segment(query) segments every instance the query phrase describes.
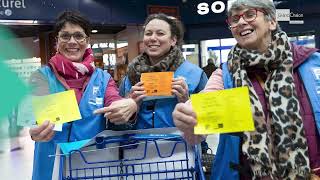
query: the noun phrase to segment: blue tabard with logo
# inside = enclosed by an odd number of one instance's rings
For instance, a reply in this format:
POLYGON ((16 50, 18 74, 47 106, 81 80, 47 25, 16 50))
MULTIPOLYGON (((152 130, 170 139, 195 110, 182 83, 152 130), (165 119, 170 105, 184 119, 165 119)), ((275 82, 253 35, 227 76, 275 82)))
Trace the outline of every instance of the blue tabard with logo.
MULTIPOLYGON (((83 94, 79 104, 80 114, 81 112, 82 119, 69 123, 64 123, 63 128, 61 132, 57 132, 51 141, 47 142, 35 142, 34 158, 33 169, 33 173, 32 180, 51 180, 52 176, 54 161, 55 157, 49 157, 49 155, 54 155, 56 151, 56 147, 57 143, 77 141, 91 138, 106 128, 105 122, 105 118, 101 115, 93 115, 93 110, 104 107, 104 98, 107 85, 111 75, 103 71, 97 67, 93 73, 83 94)), ((49 86, 50 94, 61 92, 67 90, 60 82, 48 66, 46 66, 38 70, 47 79, 49 86)))
MULTIPOLYGON (((176 97, 172 96, 173 97, 168 97, 164 98, 160 97, 155 97, 151 99, 147 100, 145 99, 140 106, 138 115, 137 120, 136 129, 160 128, 163 127, 173 127, 175 126, 173 122, 172 113, 178 101, 176 97)), ((197 93, 202 90, 205 86, 207 82, 207 78, 205 74, 202 69, 191 63, 187 61, 180 65, 178 69, 174 73, 174 77, 184 77, 188 86, 189 90, 189 94, 197 93)), ((132 86, 128 77, 125 77, 120 87, 120 95, 125 96, 130 92, 132 86)))

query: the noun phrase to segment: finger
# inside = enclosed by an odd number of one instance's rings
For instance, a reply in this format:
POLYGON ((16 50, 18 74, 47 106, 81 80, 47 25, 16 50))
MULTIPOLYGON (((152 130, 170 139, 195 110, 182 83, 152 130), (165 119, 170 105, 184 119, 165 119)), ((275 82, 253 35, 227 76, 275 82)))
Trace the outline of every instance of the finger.
POLYGON ((129 96, 130 98, 135 99, 142 95, 146 94, 146 91, 142 90, 144 91, 133 91, 129 96))
POLYGON ((179 115, 179 116, 178 118, 176 114, 174 117, 174 123, 175 125, 180 131, 185 132, 193 132, 193 129, 197 123, 195 119, 190 116, 185 116, 179 115))
POLYGON ((117 101, 112 103, 111 105, 107 107, 107 110, 105 114, 109 114, 118 113, 124 111, 122 110, 127 108, 127 106, 124 102, 120 100, 122 102, 117 102, 117 101))
POLYGON ((185 114, 185 115, 194 117, 196 120, 196 114, 193 110, 191 106, 192 105, 188 105, 184 103, 178 103, 175 108, 174 112, 180 113, 178 112, 185 114))
POLYGON ((146 94, 146 91, 135 91, 131 94, 136 97, 142 95, 146 94))
POLYGON ((190 116, 180 115, 180 116, 175 118, 174 123, 178 128, 184 131, 187 131, 192 130, 197 123, 197 122, 194 118, 190 116))
POLYGON ((179 78, 175 78, 171 81, 174 83, 184 83, 185 81, 185 79, 180 77, 179 78))
POLYGON ((183 94, 185 92, 185 88, 180 85, 174 85, 173 84, 172 89, 176 90, 180 93, 183 94))
POLYGON ((171 93, 175 95, 179 98, 182 96, 177 90, 173 89, 172 88, 171 93))
POLYGON ((182 82, 180 81, 173 81, 172 83, 172 87, 174 85, 182 85, 182 82))
POLYGON ((144 83, 140 81, 140 82, 137 83, 133 86, 142 86, 144 83))
POLYGON ((130 88, 132 89, 130 90, 141 90, 142 89, 143 90, 144 89, 143 84, 143 82, 139 82, 130 88))
POLYGON ((131 89, 132 90, 139 90, 144 89, 144 86, 139 85, 141 86, 134 85, 136 86, 132 86, 131 89))
POLYGON ((144 94, 139 96, 134 100, 137 102, 139 102, 148 95, 144 94))
POLYGON ((53 137, 55 135, 56 131, 51 131, 44 139, 44 141, 50 141, 53 137))
POLYGON ((144 87, 140 87, 134 86, 131 88, 131 91, 132 93, 136 91, 144 91, 144 87))
POLYGON ((187 90, 188 88, 188 87, 184 80, 180 81, 179 81, 172 83, 172 88, 181 89, 187 90))
POLYGON ((172 83, 180 83, 184 81, 184 79, 180 78, 174 78, 173 80, 172 78, 172 83))
POLYGON ((188 86, 185 80, 183 79, 179 79, 177 80, 173 82, 172 81, 172 85, 178 85, 182 87, 184 89, 188 89, 188 86))
POLYGON ((171 91, 175 96, 176 94, 177 98, 181 100, 181 99, 185 97, 186 101, 187 99, 186 95, 187 97, 187 95, 177 91, 178 90, 172 89, 171 91))
POLYGON ((40 133, 45 129, 48 127, 49 123, 49 121, 47 120, 45 121, 44 122, 44 123, 34 128, 30 128, 29 132, 30 136, 34 136, 39 134, 40 133))
POLYGON ((142 99, 145 97, 146 97, 146 92, 144 91, 142 92, 140 93, 142 94, 133 94, 129 97, 132 99, 137 103, 139 103, 141 100, 142 99))
POLYGON ((109 108, 107 107, 102 107, 104 108, 100 108, 93 111, 93 114, 103 114, 109 111, 109 108))
POLYGON ((191 118, 187 116, 183 117, 182 116, 180 117, 184 119, 176 118, 175 117, 174 123, 176 127, 180 130, 184 132, 192 132, 194 127, 196 124, 196 123, 195 119, 191 118))
POLYGON ((187 133, 194 131, 192 130, 194 129, 187 124, 180 122, 177 123, 176 121, 175 123, 176 127, 182 132, 187 133))
POLYGON ((105 114, 105 117, 109 119, 111 121, 113 121, 113 119, 120 118, 121 117, 121 113, 119 112, 115 112, 111 113, 105 114))
POLYGON ((45 140, 46 137, 53 131, 54 125, 55 124, 50 123, 50 125, 39 134, 37 135, 39 136, 36 136, 37 139, 41 141, 45 140))

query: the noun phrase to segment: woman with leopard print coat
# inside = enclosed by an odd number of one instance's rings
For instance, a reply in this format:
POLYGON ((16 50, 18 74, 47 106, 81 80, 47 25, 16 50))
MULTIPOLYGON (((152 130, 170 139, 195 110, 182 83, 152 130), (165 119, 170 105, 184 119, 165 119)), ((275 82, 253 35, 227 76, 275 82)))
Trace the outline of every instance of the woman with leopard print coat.
MULTIPOLYGON (((221 134, 219 144, 213 167, 211 179, 290 179, 308 179, 320 174, 320 151, 319 122, 320 116, 315 112, 319 112, 318 101, 318 92, 315 87, 319 74, 314 65, 320 62, 320 56, 316 49, 309 49, 290 44, 286 33, 281 31, 276 19, 276 10, 274 4, 268 0, 236 0, 228 11, 227 23, 237 43, 230 51, 227 62, 211 76, 205 90, 220 90, 228 88, 247 86, 249 90, 251 107, 256 130, 251 132, 246 132, 235 134, 221 134), (314 76, 307 72, 314 72, 314 76)), ((176 126, 185 133, 186 140, 195 144, 199 138, 193 134, 193 128, 196 123, 196 116, 191 107, 186 103, 181 103, 176 106, 173 116, 176 126)))

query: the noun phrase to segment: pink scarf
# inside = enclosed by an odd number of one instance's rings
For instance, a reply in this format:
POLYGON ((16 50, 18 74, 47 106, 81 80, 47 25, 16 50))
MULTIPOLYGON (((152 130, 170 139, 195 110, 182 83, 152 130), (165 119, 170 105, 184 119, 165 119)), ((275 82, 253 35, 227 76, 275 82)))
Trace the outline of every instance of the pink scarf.
POLYGON ((56 69, 59 74, 60 75, 67 80, 74 79, 78 79, 92 74, 95 68, 94 64, 94 60, 93 53, 92 49, 88 48, 85 52, 83 57, 83 61, 79 63, 75 62, 73 62, 62 55, 63 54, 58 53, 50 59, 49 64, 51 66, 55 69, 56 69))

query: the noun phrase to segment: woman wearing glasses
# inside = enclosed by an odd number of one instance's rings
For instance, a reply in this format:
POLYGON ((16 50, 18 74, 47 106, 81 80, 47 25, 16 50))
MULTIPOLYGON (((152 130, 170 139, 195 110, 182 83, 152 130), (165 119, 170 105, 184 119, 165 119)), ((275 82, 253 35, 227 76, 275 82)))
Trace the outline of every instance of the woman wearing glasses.
MULTIPOLYGON (((316 49, 312 49, 290 44, 286 33, 281 30, 276 20, 276 9, 271 0, 236 0, 228 11, 227 21, 234 38, 237 40, 237 44, 230 51, 227 62, 211 76, 205 90, 217 90, 245 86, 249 88, 249 92, 252 113, 256 130, 251 132, 246 132, 235 134, 220 134, 220 140, 212 171, 212 179, 309 179, 311 175, 320 174, 320 139, 319 132, 320 128, 319 103, 319 97, 316 84, 320 79, 319 72, 320 56, 316 49)), ((195 113, 188 104, 178 104, 173 114, 176 126, 185 133, 185 137, 189 142, 196 143, 199 137, 193 134, 193 128, 197 121, 195 113)))
POLYGON ((106 121, 103 115, 104 113, 111 123, 118 124, 130 123, 129 118, 137 111, 137 106, 134 100, 130 99, 122 99, 118 94, 118 90, 115 83, 109 74, 100 69, 94 67, 94 58, 91 50, 88 46, 90 38, 90 26, 88 21, 78 13, 69 11, 61 14, 58 18, 55 26, 55 30, 57 43, 57 53, 49 61, 48 65, 40 69, 31 76, 31 83, 35 88, 35 95, 45 95, 59 92, 67 90, 74 90, 76 95, 82 119, 69 123, 64 124, 61 132, 53 131, 54 125, 48 121, 36 127, 30 129, 29 133, 35 142, 33 173, 33 180, 51 179, 54 161, 54 158, 47 156, 55 154, 57 143, 77 141, 91 138, 106 128, 106 121))

